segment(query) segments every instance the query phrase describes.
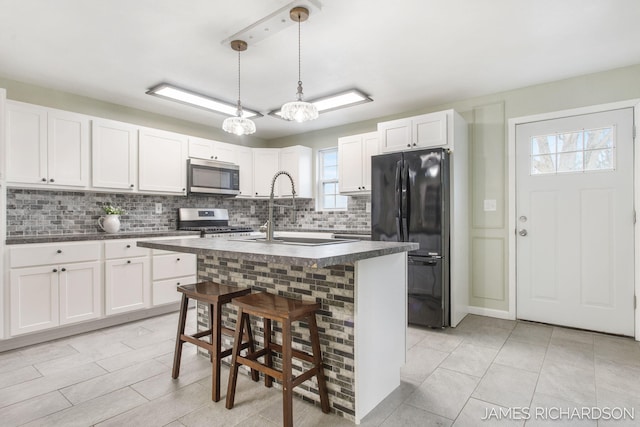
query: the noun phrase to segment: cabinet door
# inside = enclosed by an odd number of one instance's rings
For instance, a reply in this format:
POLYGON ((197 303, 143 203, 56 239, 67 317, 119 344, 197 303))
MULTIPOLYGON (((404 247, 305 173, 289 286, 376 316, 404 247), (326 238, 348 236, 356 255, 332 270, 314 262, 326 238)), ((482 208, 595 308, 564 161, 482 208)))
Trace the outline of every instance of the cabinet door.
POLYGON ((210 160, 214 159, 213 141, 205 139, 194 137, 189 137, 188 142, 188 157, 193 158, 197 158, 201 159, 210 160))
POLYGON ((253 194, 253 160, 252 149, 248 147, 237 147, 237 163, 239 167, 240 188, 239 197, 251 197, 253 194))
POLYGON ((411 147, 412 134, 411 119, 400 119, 386 122, 378 123, 378 130, 380 141, 380 148, 383 153, 390 152, 395 152, 405 150, 411 147))
POLYGON ((425 148, 443 146, 447 144, 447 112, 437 112, 414 117, 412 119, 412 131, 413 135, 412 148, 425 148))
POLYGON ((68 324, 100 317, 102 313, 101 306, 102 305, 101 290, 100 270, 101 262, 78 263, 61 265, 58 272, 59 288, 60 325, 68 324))
POLYGON ((151 287, 148 256, 136 258, 105 261, 105 314, 109 315, 147 308, 150 304, 150 289, 151 287))
POLYGON ((213 149, 214 153, 214 160, 215 160, 237 164, 237 156, 238 158, 236 147, 235 145, 222 142, 214 141, 213 149))
MULTIPOLYGON (((295 183, 296 197, 305 198, 312 198, 312 181, 311 177, 312 153, 312 149, 308 147, 298 145, 281 149, 279 157, 280 169, 290 173, 295 183)), ((278 178, 280 197, 291 197, 292 193, 292 188, 290 180, 284 177, 278 178)))
POLYGON ((88 117, 78 114, 55 110, 48 110, 48 142, 47 146, 48 158, 47 166, 49 184, 86 187, 89 183, 89 121, 88 117))
POLYGON ((6 106, 6 156, 11 161, 6 162, 7 174, 7 181, 25 183, 38 183, 42 184, 48 182, 47 173, 47 115, 45 109, 25 104, 7 101, 6 106))
POLYGON ((138 133, 137 128, 122 123, 104 120, 92 120, 92 187, 102 188, 134 190, 136 186, 137 176, 137 161, 138 133))
POLYGON ((187 141, 185 136, 151 129, 140 130, 139 139, 139 190, 184 194, 186 190, 186 153, 187 141))
MULTIPOLYGON (((253 149, 253 170, 254 174, 253 181, 253 188, 254 196, 261 197, 269 197, 271 190, 271 183, 274 176, 280 169, 279 160, 279 149, 253 149)), ((276 185, 274 189, 274 195, 278 196, 278 186, 276 185)))
POLYGON ((51 328, 59 325, 58 272, 57 266, 43 266, 30 268, 12 269, 10 273, 10 288, 11 336, 51 328))
POLYGON ((362 178, 363 174, 362 165, 363 150, 361 134, 352 136, 344 137, 338 139, 338 169, 339 167, 338 178, 339 192, 344 193, 360 192, 362 188, 362 178))
POLYGON ((362 180, 362 190, 369 193, 371 190, 371 157, 378 154, 380 150, 379 145, 378 132, 372 132, 362 135, 362 171, 363 175, 362 180))

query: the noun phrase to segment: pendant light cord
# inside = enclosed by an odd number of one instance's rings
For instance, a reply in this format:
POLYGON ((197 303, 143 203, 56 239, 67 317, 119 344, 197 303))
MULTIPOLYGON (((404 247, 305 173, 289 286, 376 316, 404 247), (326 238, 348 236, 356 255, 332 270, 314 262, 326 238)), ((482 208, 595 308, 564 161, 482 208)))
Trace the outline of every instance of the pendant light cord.
POLYGON ((298 14, 298 45, 299 71, 299 80, 298 84, 300 85, 302 84, 301 79, 301 29, 300 31, 301 26, 300 19, 301 19, 300 12, 298 14))
POLYGON ((238 116, 241 116, 241 80, 240 82, 241 76, 241 66, 240 55, 241 53, 239 49, 238 51, 238 116))

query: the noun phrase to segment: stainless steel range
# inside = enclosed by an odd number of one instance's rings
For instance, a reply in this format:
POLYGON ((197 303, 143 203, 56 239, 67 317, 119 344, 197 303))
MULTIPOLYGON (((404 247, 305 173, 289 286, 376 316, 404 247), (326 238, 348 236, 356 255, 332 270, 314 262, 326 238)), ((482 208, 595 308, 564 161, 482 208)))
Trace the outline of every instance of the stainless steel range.
POLYGON ((205 208, 179 208, 178 213, 178 229, 186 231, 200 231, 202 237, 233 237, 257 235, 261 233, 254 232, 253 228, 246 226, 239 226, 229 225, 229 218, 227 209, 205 208))

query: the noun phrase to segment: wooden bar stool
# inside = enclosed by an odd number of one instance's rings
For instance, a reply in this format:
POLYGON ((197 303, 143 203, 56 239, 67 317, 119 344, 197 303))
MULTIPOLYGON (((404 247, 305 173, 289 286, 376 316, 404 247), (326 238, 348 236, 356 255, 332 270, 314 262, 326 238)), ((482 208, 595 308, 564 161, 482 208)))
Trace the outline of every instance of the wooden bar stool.
POLYGON ((327 414, 330 410, 327 389, 323 369, 319 338, 316 320, 316 312, 320 309, 321 304, 295 300, 267 293, 257 293, 239 297, 233 299, 232 304, 238 307, 238 322, 235 335, 226 401, 226 409, 232 409, 234 404, 235 392, 238 370, 239 365, 245 365, 265 374, 265 385, 270 388, 274 378, 282 381, 283 393, 283 404, 284 426, 293 426, 292 389, 315 375, 317 379, 322 411, 327 414), (240 338, 245 328, 250 329, 249 320, 247 314, 262 317, 264 321, 264 348, 258 351, 250 350, 244 357, 240 353, 241 349, 240 338), (309 354, 292 348, 291 328, 293 321, 307 320, 309 329, 313 353, 309 354), (313 367, 296 377, 292 374, 292 361, 293 357, 312 363, 313 367), (271 321, 276 321, 282 323, 282 346, 271 342, 271 321), (272 367, 272 355, 274 351, 282 355, 282 371, 277 370, 272 367), (260 363, 257 359, 264 356, 264 363, 260 363))
MULTIPOLYGON (((221 351, 221 333, 232 337, 235 335, 238 340, 238 350, 247 349, 251 353, 255 352, 253 337, 250 326, 246 328, 246 334, 237 335, 233 330, 223 327, 221 317, 223 305, 229 303, 233 298, 250 294, 252 289, 243 289, 211 282, 202 282, 194 284, 182 285, 177 287, 178 292, 182 293, 181 305, 172 373, 172 378, 176 379, 179 375, 182 349, 183 343, 188 342, 205 349, 209 352, 212 365, 212 401, 220 401, 220 372, 221 360, 232 353, 232 348, 221 351), (190 335, 185 334, 185 328, 189 298, 209 304, 209 329, 190 335), (210 343, 200 338, 210 336, 210 343)), ((252 380, 259 381, 258 371, 252 370, 252 380)), ((246 314, 238 317, 249 319, 246 314)))

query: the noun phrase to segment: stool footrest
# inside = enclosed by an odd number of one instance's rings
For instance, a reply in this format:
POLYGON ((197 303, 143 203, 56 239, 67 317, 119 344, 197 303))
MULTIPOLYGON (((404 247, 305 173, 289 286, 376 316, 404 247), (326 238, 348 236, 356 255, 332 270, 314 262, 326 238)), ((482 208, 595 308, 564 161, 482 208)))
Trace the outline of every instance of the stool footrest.
MULTIPOLYGON (((305 352, 295 349, 291 349, 293 357, 306 361, 310 363, 315 363, 313 356, 305 352)), ((270 343, 270 347, 277 352, 281 354, 282 354, 282 347, 280 344, 270 343)))
POLYGON ((180 336, 180 341, 188 342, 195 345, 208 350, 210 351, 212 347, 212 344, 202 340, 197 339, 192 336, 184 334, 180 336))
POLYGON ((292 387, 296 387, 297 386, 316 375, 317 375, 318 371, 317 368, 313 367, 308 370, 297 376, 292 379, 292 387))
POLYGON ((237 356, 237 363, 240 365, 244 365, 250 368, 264 373, 264 374, 281 381, 283 380, 283 376, 282 372, 273 368, 268 367, 255 360, 250 359, 242 356, 237 356))
POLYGON ((200 338, 204 336, 212 335, 212 329, 208 329, 208 330, 203 331, 190 335, 186 335, 194 338, 200 338))

